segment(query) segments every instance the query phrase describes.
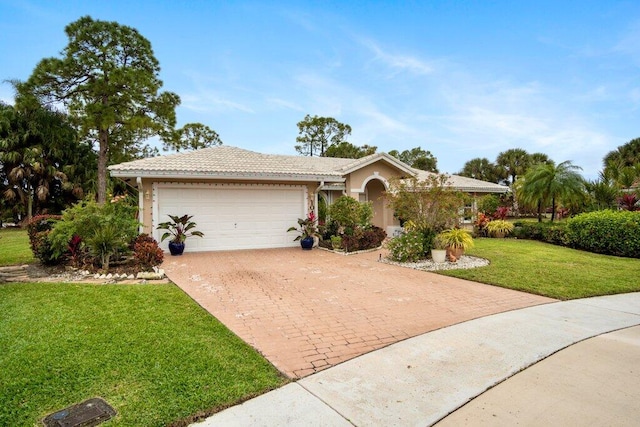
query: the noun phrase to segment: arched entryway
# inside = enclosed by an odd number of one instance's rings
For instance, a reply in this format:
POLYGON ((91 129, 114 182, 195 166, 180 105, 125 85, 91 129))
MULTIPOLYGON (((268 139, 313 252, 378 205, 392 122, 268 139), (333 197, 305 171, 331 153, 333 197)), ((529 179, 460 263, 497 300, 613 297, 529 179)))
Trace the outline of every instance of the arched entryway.
POLYGON ((372 224, 385 230, 387 224, 386 211, 384 196, 384 193, 386 189, 384 183, 378 179, 372 179, 366 184, 365 188, 366 200, 372 202, 373 214, 372 224))

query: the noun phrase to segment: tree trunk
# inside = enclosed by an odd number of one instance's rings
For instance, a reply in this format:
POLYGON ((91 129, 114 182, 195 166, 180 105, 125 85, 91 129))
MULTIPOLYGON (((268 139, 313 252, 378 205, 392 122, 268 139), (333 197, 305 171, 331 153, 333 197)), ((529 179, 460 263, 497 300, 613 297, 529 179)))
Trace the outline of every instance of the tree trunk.
POLYGON ((556 209, 555 198, 552 198, 552 211, 551 222, 553 222, 555 218, 555 213, 556 209))
POLYGON ((98 173, 97 182, 98 186, 97 191, 97 202, 101 205, 106 202, 107 178, 108 152, 108 131, 102 128, 99 132, 99 144, 98 167, 98 173))
POLYGON ((33 201, 34 197, 33 192, 30 188, 27 195, 27 213, 26 211, 27 217, 27 222, 30 222, 33 216, 33 201))
POLYGON ((542 200, 539 200, 538 203, 538 222, 541 223, 542 221, 542 200))

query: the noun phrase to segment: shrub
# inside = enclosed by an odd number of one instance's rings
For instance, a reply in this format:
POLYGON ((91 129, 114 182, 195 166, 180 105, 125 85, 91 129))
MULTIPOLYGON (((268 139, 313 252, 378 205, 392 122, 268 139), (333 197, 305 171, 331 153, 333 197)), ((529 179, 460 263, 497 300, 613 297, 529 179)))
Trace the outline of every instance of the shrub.
POLYGON ((482 197, 478 200, 478 211, 485 213, 491 213, 496 211, 500 205, 500 201, 499 197, 493 194, 489 194, 482 197))
POLYGON ((90 199, 78 203, 64 211, 61 220, 57 222, 50 235, 51 244, 55 255, 60 256, 67 252, 69 243, 74 235, 80 236, 84 245, 89 248, 92 255, 100 259, 103 269, 107 269, 111 258, 117 258, 129 250, 128 244, 137 236, 139 224, 135 218, 137 207, 122 198, 117 198, 108 203, 101 205, 90 199))
POLYGON ((387 236, 386 232, 382 228, 374 226, 371 226, 365 230, 362 239, 361 245, 362 249, 371 249, 380 247, 387 236))
POLYGON ((434 230, 430 229, 421 231, 423 238, 423 249, 425 256, 429 256, 431 249, 435 248, 436 244, 437 234, 434 230))
POLYGON ((386 237, 386 232, 378 227, 372 226, 366 229, 363 229, 359 227, 355 228, 351 234, 344 234, 341 236, 341 244, 343 249, 347 252, 352 252, 360 250, 374 249, 380 246, 386 237))
POLYGON ((426 258, 424 247, 424 236, 421 232, 415 231, 411 231, 392 239, 387 244, 390 253, 389 255, 390 259, 397 262, 416 262, 422 259, 426 258))
POLYGON ((93 255, 99 258, 103 270, 108 271, 111 257, 121 249, 123 243, 118 229, 115 225, 109 224, 105 224, 95 229, 93 234, 86 239, 86 243, 93 255))
POLYGON ((566 246, 568 243, 567 236, 566 223, 554 223, 524 222, 518 221, 514 223, 515 227, 513 234, 514 237, 521 239, 537 240, 549 243, 566 246))
POLYGON ((546 227, 545 223, 531 222, 515 222, 515 228, 513 233, 514 237, 522 239, 526 239, 544 241, 544 234, 546 227))
POLYGON ((476 220, 474 222, 474 234, 478 237, 486 237, 488 233, 486 227, 489 222, 490 222, 491 218, 487 215, 483 213, 478 213, 476 220))
POLYGON ((514 224, 508 221, 502 220, 494 220, 489 222, 486 226, 488 233, 493 236, 501 236, 503 237, 510 234, 514 228, 514 224))
POLYGON ((503 206, 499 206, 493 214, 492 216, 494 220, 505 220, 509 212, 509 207, 503 206))
POLYGON ((640 206, 638 205, 639 199, 635 194, 624 194, 618 199, 618 203, 621 209, 631 211, 636 211, 640 210, 640 206))
POLYGON ((31 249, 35 257, 44 264, 49 264, 49 265, 58 263, 60 259, 60 255, 57 255, 52 246, 50 235, 52 229, 55 224, 61 217, 57 215, 40 215, 32 218, 30 222, 27 225, 27 230, 31 249))
POLYGON ((323 241, 324 240, 329 240, 333 236, 338 236, 339 234, 340 226, 338 222, 333 220, 331 220, 323 226, 320 226, 319 229, 322 234, 323 241))
POLYGON ((68 244, 68 251, 70 255, 72 263, 76 267, 80 265, 80 263, 82 252, 82 238, 77 235, 73 235, 68 244))
POLYGON ((347 196, 340 196, 329 208, 329 215, 331 220, 337 222, 339 226, 352 229, 358 226, 365 228, 369 227, 373 214, 372 206, 371 202, 362 203, 351 197, 347 196))
POLYGON ((390 179, 390 189, 385 194, 394 213, 402 221, 411 221, 417 229, 422 230, 432 229, 438 232, 457 224, 460 216, 460 210, 464 207, 466 197, 464 193, 454 190, 450 184, 448 176, 434 174, 424 181, 420 181, 416 178, 404 179, 390 179))
POLYGON ((338 236, 331 236, 330 239, 331 243, 331 247, 334 249, 341 249, 342 247, 342 237, 338 236))
POLYGON ((568 242, 567 237, 567 233, 566 226, 562 224, 552 224, 544 229, 543 238, 545 242, 562 246, 566 246, 568 242))
POLYGON ((567 241, 570 246, 592 252, 627 257, 640 258, 640 212, 603 210, 579 215, 567 221, 567 241))
POLYGON ((135 239, 133 244, 134 258, 138 266, 146 270, 147 270, 162 263, 164 257, 164 253, 154 238, 146 234, 141 234, 135 239))

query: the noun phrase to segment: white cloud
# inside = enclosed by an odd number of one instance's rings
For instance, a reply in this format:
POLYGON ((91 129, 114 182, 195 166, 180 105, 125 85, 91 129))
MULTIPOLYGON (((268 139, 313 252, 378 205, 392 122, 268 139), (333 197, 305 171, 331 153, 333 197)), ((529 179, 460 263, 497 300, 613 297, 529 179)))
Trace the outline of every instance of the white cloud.
POLYGON ((286 100, 275 97, 270 97, 266 99, 267 104, 279 109, 288 109, 290 110, 304 112, 304 108, 297 103, 298 102, 290 101, 286 100))
POLYGON ((426 75, 431 74, 434 70, 433 66, 415 56, 389 53, 380 48, 377 43, 376 43, 371 40, 362 39, 361 43, 374 54, 374 61, 380 62, 390 68, 395 70, 395 75, 399 72, 406 71, 418 75, 426 75))
POLYGON ((186 94, 181 96, 182 101, 181 106, 189 110, 200 113, 217 113, 229 111, 240 111, 246 113, 254 113, 255 111, 250 107, 241 103, 222 98, 221 96, 213 92, 201 92, 198 94, 186 94))

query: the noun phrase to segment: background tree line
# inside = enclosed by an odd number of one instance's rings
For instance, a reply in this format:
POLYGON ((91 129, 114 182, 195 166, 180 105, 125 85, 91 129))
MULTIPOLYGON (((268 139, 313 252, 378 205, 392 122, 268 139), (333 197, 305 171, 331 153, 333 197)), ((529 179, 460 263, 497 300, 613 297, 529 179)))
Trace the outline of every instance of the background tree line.
POLYGON ((585 180, 580 173, 581 168, 568 160, 557 164, 544 153, 527 153, 524 149, 516 148, 499 153, 494 163, 486 158, 477 158, 467 161, 458 175, 509 185, 512 190, 515 213, 534 210, 541 221, 543 211, 550 209, 552 221, 560 206, 572 213, 589 210, 616 209, 638 210, 640 195, 640 138, 636 138, 608 153, 603 159, 603 168, 596 180, 585 180))
MULTIPOLYGON (((350 125, 342 123, 331 117, 311 116, 307 114, 303 120, 297 123, 299 134, 295 148, 299 155, 358 159, 376 153, 377 147, 368 145, 358 146, 350 143, 346 140, 352 129, 350 125)), ((414 168, 438 173, 437 160, 431 152, 424 150, 419 146, 405 151, 392 150, 387 153, 414 168)))

